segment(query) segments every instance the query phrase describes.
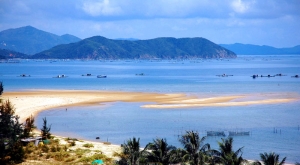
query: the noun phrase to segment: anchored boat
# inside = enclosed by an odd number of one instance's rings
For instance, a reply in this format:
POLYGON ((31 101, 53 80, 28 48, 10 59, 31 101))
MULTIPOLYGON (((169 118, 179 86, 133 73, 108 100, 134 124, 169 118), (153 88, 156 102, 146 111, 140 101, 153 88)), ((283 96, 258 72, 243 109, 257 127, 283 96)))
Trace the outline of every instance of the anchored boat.
POLYGON ((98 75, 97 78, 107 78, 107 76, 105 75, 98 75))

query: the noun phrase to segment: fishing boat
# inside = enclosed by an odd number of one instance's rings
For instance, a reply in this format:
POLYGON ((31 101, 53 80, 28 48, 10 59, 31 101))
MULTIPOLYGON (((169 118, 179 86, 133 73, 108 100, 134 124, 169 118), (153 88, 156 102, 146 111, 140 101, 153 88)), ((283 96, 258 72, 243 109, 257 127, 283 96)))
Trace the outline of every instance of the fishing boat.
POLYGON ((18 77, 30 77, 30 75, 22 74, 18 77))
POLYGON ((223 131, 207 131, 207 136, 225 136, 225 132, 223 131))
POLYGON ((58 75, 54 77, 52 78, 66 78, 68 76, 64 75, 58 75))
POLYGON ((225 77, 234 76, 232 75, 223 74, 221 75, 217 75, 215 76, 221 77, 225 77))
POLYGON ((105 75, 98 75, 97 78, 107 78, 107 76, 105 75))
POLYGON ((91 76, 93 75, 89 73, 88 74, 84 74, 81 76, 91 76))

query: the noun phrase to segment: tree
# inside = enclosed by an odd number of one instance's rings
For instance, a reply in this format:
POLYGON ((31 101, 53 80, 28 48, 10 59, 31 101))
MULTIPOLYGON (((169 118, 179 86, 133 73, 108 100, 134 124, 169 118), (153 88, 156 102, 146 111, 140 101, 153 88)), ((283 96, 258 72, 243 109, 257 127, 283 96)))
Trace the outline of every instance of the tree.
POLYGON ((47 117, 43 118, 43 127, 41 129, 41 135, 43 140, 50 139, 51 135, 50 131, 51 129, 51 125, 48 126, 47 123, 47 119, 45 118, 47 117))
POLYGON ((17 163, 22 162, 24 155, 24 151, 21 144, 20 139, 22 135, 23 131, 22 124, 19 123, 19 117, 15 115, 14 116, 15 110, 10 101, 8 100, 0 103, 0 164, 5 164, 9 162, 12 162, 17 163))
POLYGON ((263 162, 256 161, 255 164, 262 165, 262 163, 265 165, 283 165, 285 163, 286 157, 284 157, 280 162, 279 159, 279 155, 273 152, 270 152, 269 154, 265 152, 266 153, 260 153, 261 161, 263 162))
MULTIPOLYGON (((133 139, 131 139, 127 140, 127 142, 121 145, 122 151, 122 153, 118 155, 122 155, 121 159, 118 163, 118 164, 122 164, 137 165, 137 164, 140 160, 142 158, 143 154, 145 151, 145 149, 143 150, 140 149, 140 145, 139 141, 140 139, 138 138, 137 140, 134 136, 133 139)), ((147 147, 148 146, 144 147, 147 148, 147 147)))
POLYGON ((200 139, 199 134, 198 132, 188 131, 179 139, 179 140, 184 147, 184 148, 186 152, 183 157, 183 160, 188 162, 189 164, 194 165, 200 165, 205 164, 205 158, 207 155, 210 149, 210 145, 208 143, 204 144, 203 144, 205 140, 205 136, 200 139))
POLYGON ((34 123, 34 119, 32 115, 26 119, 24 125, 24 129, 23 136, 24 138, 28 138, 30 136, 30 132, 31 132, 34 127, 35 129, 34 123))
POLYGON ((219 146, 219 151, 214 151, 215 159, 216 162, 221 163, 225 165, 239 165, 243 162, 245 161, 242 157, 242 151, 243 147, 239 148, 238 150, 234 152, 233 149, 233 138, 231 137, 229 137, 225 139, 222 138, 222 142, 218 142, 219 146))
POLYGON ((0 82, 0 95, 2 95, 4 89, 3 88, 3 84, 4 83, 0 82))
POLYGON ((146 149, 151 151, 149 155, 148 154, 148 159, 151 163, 152 162, 158 163, 163 165, 167 165, 171 163, 178 163, 173 161, 172 162, 172 157, 175 153, 176 151, 176 147, 172 146, 173 145, 168 145, 166 139, 158 139, 158 138, 152 141, 154 142, 148 144, 146 149))

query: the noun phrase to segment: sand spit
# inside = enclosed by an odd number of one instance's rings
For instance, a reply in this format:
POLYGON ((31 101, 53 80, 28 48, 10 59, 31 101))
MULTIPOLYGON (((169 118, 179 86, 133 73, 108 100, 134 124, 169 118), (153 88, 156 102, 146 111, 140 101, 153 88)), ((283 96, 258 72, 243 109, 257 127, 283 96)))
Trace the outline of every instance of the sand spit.
POLYGON ((30 115, 34 115, 43 110, 60 107, 81 106, 96 105, 102 103, 114 102, 118 101, 127 102, 136 102, 145 103, 140 107, 147 108, 161 108, 165 109, 176 108, 202 107, 213 106, 240 106, 260 104, 264 104, 285 103, 299 100, 299 95, 294 93, 276 94, 272 93, 239 95, 213 96, 200 96, 181 94, 166 94, 156 93, 134 92, 99 91, 68 90, 37 90, 35 91, 5 92, 2 97, 5 100, 9 99, 16 108, 16 114, 20 116, 20 120, 23 121, 30 115))

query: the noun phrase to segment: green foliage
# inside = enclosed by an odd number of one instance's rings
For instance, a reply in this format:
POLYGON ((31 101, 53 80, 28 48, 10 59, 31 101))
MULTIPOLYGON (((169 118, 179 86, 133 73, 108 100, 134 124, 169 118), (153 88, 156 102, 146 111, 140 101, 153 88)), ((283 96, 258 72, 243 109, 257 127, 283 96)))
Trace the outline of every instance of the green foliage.
POLYGON ((36 147, 33 142, 31 142, 27 144, 25 148, 25 152, 26 154, 30 154, 34 152, 34 150, 35 152, 37 148, 36 147))
MULTIPOLYGON (((139 137, 137 140, 134 136, 133 139, 131 139, 127 140, 127 142, 121 145, 122 151, 121 155, 120 153, 119 155, 121 159, 116 163, 118 164, 122 164, 126 162, 127 163, 130 165, 136 165, 138 162, 142 157, 145 152, 145 150, 140 150, 140 146, 139 139, 140 141, 139 137)), ((145 148, 147 148, 146 146, 145 148)))
POLYGON ((231 137, 229 137, 225 139, 222 138, 222 142, 218 142, 219 146, 219 151, 214 151, 215 158, 214 156, 214 158, 216 162, 221 163, 225 165, 239 165, 243 162, 245 161, 242 157, 242 151, 243 147, 238 149, 237 151, 233 151, 233 138, 231 137))
MULTIPOLYGON (((264 165, 283 165, 285 163, 286 157, 284 157, 280 162, 279 157, 279 155, 273 152, 268 153, 266 152, 264 153, 260 153, 261 160, 263 164, 264 165)), ((262 163, 258 161, 254 162, 257 164, 261 164, 262 163)))
POLYGON ((151 162, 158 163, 163 165, 174 164, 178 163, 179 162, 171 158, 175 155, 176 149, 177 148, 171 145, 168 145, 166 139, 158 139, 158 138, 152 141, 154 142, 148 144, 146 149, 151 151, 147 156, 148 160, 151 162))
POLYGON ((90 152, 90 150, 84 150, 79 148, 75 150, 75 154, 76 154, 78 158, 80 158, 86 153, 90 152))
POLYGON ((9 100, 8 100, 4 102, 0 102, 0 164, 2 163, 13 162, 17 163, 22 161, 24 156, 24 152, 20 142, 20 137, 22 136, 23 130, 21 126, 22 124, 19 123, 19 117, 14 115, 15 111, 15 109, 14 108, 9 100))
MULTIPOLYGON (((2 81, 1 83, 0 81, 0 96, 1 96, 4 90, 3 85, 2 81)), ((1 102, 1 98, 0 100, 1 102)))
POLYGON ((87 143, 83 145, 83 147, 90 148, 94 147, 94 145, 90 143, 87 143))
POLYGON ((48 153, 50 149, 47 145, 42 145, 41 148, 42 151, 46 153, 48 153))
POLYGON ((25 155, 25 151, 24 151, 22 143, 19 141, 17 141, 14 145, 11 151, 10 152, 11 157, 11 161, 15 163, 19 163, 23 162, 24 157, 25 155))
POLYGON ((65 159, 66 158, 67 158, 71 155, 67 152, 63 151, 59 151, 59 152, 54 153, 54 159, 57 161, 64 161, 65 159))
POLYGON ((99 159, 103 160, 105 164, 112 164, 112 159, 107 157, 107 156, 104 155, 100 153, 97 153, 89 157, 83 157, 77 162, 90 163, 94 161, 94 160, 99 159))
POLYGON ((32 115, 25 120, 24 129, 23 136, 24 138, 28 138, 30 136, 30 132, 31 132, 34 127, 35 129, 34 123, 34 119, 32 115))
POLYGON ((50 139, 51 135, 50 130, 51 130, 51 125, 49 126, 48 124, 47 126, 47 121, 46 117, 44 118, 43 119, 43 127, 41 129, 41 135, 43 140, 48 139, 50 139))
POLYGON ((208 144, 204 144, 205 138, 206 137, 202 137, 201 140, 198 132, 191 131, 187 131, 179 140, 184 147, 185 151, 185 152, 183 155, 183 161, 187 162, 192 165, 200 165, 205 164, 205 158, 208 153, 210 149, 210 145, 208 144))
POLYGON ((78 141, 78 139, 76 138, 72 138, 68 137, 64 139, 67 141, 71 140, 74 141, 78 141))

